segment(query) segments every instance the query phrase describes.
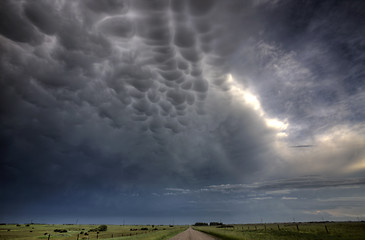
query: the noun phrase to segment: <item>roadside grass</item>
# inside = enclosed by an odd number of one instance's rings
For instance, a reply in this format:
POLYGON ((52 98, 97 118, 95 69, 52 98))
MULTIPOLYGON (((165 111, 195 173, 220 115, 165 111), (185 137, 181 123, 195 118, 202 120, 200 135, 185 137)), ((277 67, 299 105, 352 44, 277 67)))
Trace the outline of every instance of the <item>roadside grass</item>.
POLYGON ((342 239, 351 240, 365 240, 365 222, 325 222, 320 223, 314 222, 312 223, 291 223, 269 224, 256 224, 234 225, 230 228, 218 228, 214 226, 208 226, 192 227, 196 230, 198 230, 224 240, 300 240, 344 240, 342 239))
POLYGON ((94 232, 88 231, 99 226, 97 225, 82 225, 66 224, 62 225, 52 224, 29 224, 29 227, 24 224, 8 224, 4 225, 0 225, 0 240, 8 240, 12 239, 21 240, 31 240, 48 239, 50 234, 50 239, 65 240, 73 240, 80 239, 78 240, 97 239, 114 239, 137 240, 141 239, 154 240, 162 240, 167 239, 187 229, 189 226, 175 226, 171 227, 167 225, 150 225, 146 226, 140 225, 107 225, 107 231, 94 232), (68 232, 61 233, 53 231, 56 229, 66 229, 68 232), (140 230, 146 228, 149 230, 140 230))
POLYGON ((188 228, 186 227, 183 227, 175 229, 162 231, 150 232, 145 234, 141 234, 127 237, 111 238, 107 238, 109 239, 118 240, 161 240, 171 239, 170 238, 186 230, 188 228))

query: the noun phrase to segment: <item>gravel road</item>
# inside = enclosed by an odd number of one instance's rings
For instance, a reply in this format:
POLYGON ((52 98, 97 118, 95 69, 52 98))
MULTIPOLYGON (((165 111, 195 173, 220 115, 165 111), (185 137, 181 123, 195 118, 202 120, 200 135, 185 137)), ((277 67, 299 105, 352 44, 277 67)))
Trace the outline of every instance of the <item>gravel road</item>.
POLYGON ((190 227, 185 231, 177 235, 170 239, 171 240, 217 240, 217 238, 215 238, 207 234, 194 230, 190 227))

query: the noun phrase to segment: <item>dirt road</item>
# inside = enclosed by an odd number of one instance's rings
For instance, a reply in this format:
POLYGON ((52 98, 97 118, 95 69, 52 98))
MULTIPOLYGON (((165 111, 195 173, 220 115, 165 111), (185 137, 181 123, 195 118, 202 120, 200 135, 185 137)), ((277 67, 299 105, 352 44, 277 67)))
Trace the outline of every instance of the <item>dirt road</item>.
POLYGON ((201 232, 194 230, 190 227, 185 231, 177 235, 170 239, 171 240, 217 240, 217 239, 211 236, 201 232))

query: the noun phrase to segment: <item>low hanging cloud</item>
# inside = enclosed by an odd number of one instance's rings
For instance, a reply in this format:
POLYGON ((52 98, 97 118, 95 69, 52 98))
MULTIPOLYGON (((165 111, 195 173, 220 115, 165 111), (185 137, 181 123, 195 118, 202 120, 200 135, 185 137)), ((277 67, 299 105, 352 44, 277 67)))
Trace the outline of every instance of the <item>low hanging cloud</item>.
MULTIPOLYGON (((265 152, 270 151, 269 140, 273 133, 250 105, 240 104, 234 95, 226 93, 233 83, 227 82, 228 69, 224 63, 233 50, 223 47, 226 38, 220 39, 221 27, 210 24, 214 17, 223 18, 219 4, 212 1, 201 5, 193 2, 146 1, 99 3, 92 1, 50 3, 46 1, 33 2, 4 2, 18 21, 16 24, 26 27, 28 32, 8 28, 2 29, 2 103, 3 139, 8 145, 4 153, 5 183, 24 174, 35 184, 46 182, 51 176, 59 174, 70 181, 66 188, 75 184, 88 188, 91 178, 115 179, 116 187, 120 185, 167 182, 160 172, 164 168, 169 184, 174 184, 215 181, 234 182, 244 179, 249 172, 257 171, 264 160, 265 152)), ((58 185, 58 180, 50 180, 49 187, 58 185)))
MULTIPOLYGON (((0 60, 0 129, 2 182, 0 202, 15 208, 32 209, 41 198, 54 209, 53 200, 69 198, 68 204, 87 202, 87 206, 102 205, 108 209, 116 208, 122 211, 121 203, 127 203, 131 199, 146 198, 152 201, 147 210, 159 212, 153 207, 154 197, 188 195, 207 186, 210 192, 216 186, 247 186, 270 179, 286 178, 291 179, 312 174, 343 179, 361 177, 364 170, 364 95, 362 79, 364 72, 361 47, 364 29, 357 24, 359 3, 343 3, 331 9, 331 3, 324 1, 321 8, 314 8, 314 1, 303 6, 285 1, 213 1, 123 0, 101 1, 94 0, 74 1, 7 1, 2 2, 0 9, 0 60), (25 198, 30 200, 26 205, 21 202, 25 198), (348 18, 346 12, 353 13, 348 18)), ((167 205, 182 204, 183 200, 165 201, 167 205)), ((293 185, 302 190, 302 182, 293 181, 293 185)), ((144 203, 136 201, 134 210, 144 203)), ((295 200, 296 196, 281 196, 290 199, 295 200)), ((277 188, 286 189, 284 185, 277 184, 277 188)))

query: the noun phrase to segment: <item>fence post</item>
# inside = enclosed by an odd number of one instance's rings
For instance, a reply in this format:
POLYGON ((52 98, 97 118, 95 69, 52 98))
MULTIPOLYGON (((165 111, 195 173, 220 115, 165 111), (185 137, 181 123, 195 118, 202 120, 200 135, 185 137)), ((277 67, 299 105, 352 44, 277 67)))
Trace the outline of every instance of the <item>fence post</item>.
POLYGON ((325 224, 325 229, 327 233, 328 235, 329 233, 327 226, 325 224))
POLYGON ((77 236, 77 240, 79 240, 79 233, 77 236))
POLYGON ((48 240, 50 240, 50 235, 51 237, 50 233, 48 236, 48 240))
POLYGON ((277 226, 279 231, 280 231, 279 223, 277 226))
POLYGON ((299 227, 297 223, 296 226, 298 233, 299 231, 299 227))

